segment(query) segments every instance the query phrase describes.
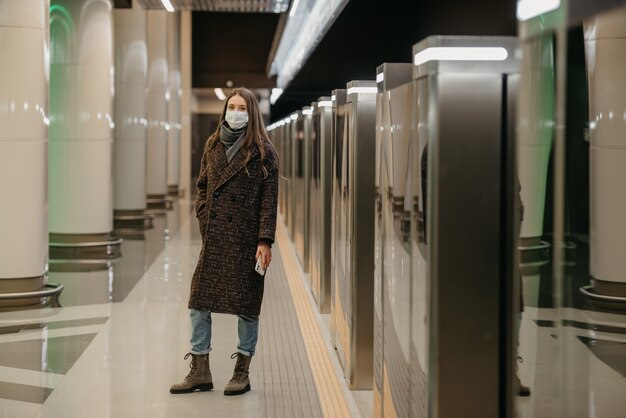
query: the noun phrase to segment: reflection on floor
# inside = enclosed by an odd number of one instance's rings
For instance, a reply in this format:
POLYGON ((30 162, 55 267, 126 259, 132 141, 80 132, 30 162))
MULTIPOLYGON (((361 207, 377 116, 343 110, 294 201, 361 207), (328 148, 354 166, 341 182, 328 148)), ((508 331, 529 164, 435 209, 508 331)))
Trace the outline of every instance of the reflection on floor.
MULTIPOLYGON (((280 264, 282 257, 279 246, 274 246, 276 264, 268 272, 266 290, 257 355, 251 365, 251 392, 239 397, 224 397, 221 391, 232 375, 233 361, 230 357, 237 344, 236 317, 228 315, 213 315, 213 350, 211 354, 211 367, 216 389, 211 392, 177 395, 169 394, 170 385, 181 380, 189 372, 189 362, 182 359, 189 350, 189 313, 187 307, 190 281, 201 246, 197 222, 191 214, 192 204, 181 199, 173 210, 154 220, 155 228, 144 232, 145 239, 126 239, 122 247, 122 258, 100 270, 91 267, 65 265, 50 274, 50 280, 65 284, 65 290, 58 303, 0 312, 0 417, 204 417, 208 415, 218 417, 322 417, 323 403, 319 398, 318 387, 310 380, 315 371, 310 367, 302 336, 306 329, 296 318, 293 301, 290 297, 285 272, 280 264)), ((338 396, 351 396, 336 366, 334 374, 339 382, 338 396)), ((351 398, 347 400, 352 416, 360 416, 355 401, 351 398)))
POLYGON ((519 375, 523 383, 531 387, 532 396, 528 398, 517 398, 517 408, 520 417, 574 417, 622 418, 626 409, 626 330, 626 323, 623 315, 616 313, 597 312, 572 308, 563 308, 560 313, 567 319, 558 321, 558 311, 551 309, 526 307, 523 317, 520 336, 520 354, 524 361, 519 367, 519 375))
MULTIPOLYGON (((80 269, 52 272, 51 279, 67 286, 58 306, 50 305, 0 312, 0 417, 137 417, 206 416, 207 411, 218 417, 292 416, 315 417, 323 413, 322 401, 317 399, 318 389, 311 381, 316 372, 307 361, 302 335, 283 268, 270 268, 261 324, 262 328, 257 355, 251 366, 252 391, 243 397, 225 398, 220 391, 232 374, 231 354, 236 343, 236 318, 225 315, 214 315, 214 345, 211 358, 216 390, 209 393, 169 395, 169 386, 186 375, 189 364, 182 359, 187 352, 189 335, 187 302, 190 278, 195 266, 201 243, 189 201, 182 201, 165 216, 155 218, 155 228, 144 232, 145 240, 125 240, 122 249, 123 257, 103 270, 80 269)), ((534 391, 530 398, 516 398, 519 417, 582 417, 623 418, 626 407, 626 322, 623 314, 599 311, 579 301, 557 311, 539 299, 549 300, 551 285, 548 273, 524 278, 526 306, 521 325, 520 354, 525 361, 519 366, 520 379, 534 391)), ((341 377, 341 393, 346 395, 352 416, 372 416, 372 391, 350 393, 341 377)), ((326 345, 329 333, 328 317, 318 316, 326 345)), ((284 256, 275 245, 275 261, 280 263, 284 256)), ((576 287, 584 279, 570 281, 576 287)))

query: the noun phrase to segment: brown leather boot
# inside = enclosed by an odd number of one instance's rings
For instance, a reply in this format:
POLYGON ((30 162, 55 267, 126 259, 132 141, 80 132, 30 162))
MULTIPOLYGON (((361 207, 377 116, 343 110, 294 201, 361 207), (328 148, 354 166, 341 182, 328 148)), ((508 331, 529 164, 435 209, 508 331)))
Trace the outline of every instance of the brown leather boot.
POLYGON ((193 392, 197 390, 202 391, 207 391, 213 389, 212 377, 209 364, 209 354, 199 355, 189 353, 184 356, 185 361, 190 356, 192 356, 190 367, 191 369, 189 373, 182 382, 171 386, 170 393, 174 394, 187 393, 193 392))
POLYGON ((249 378, 249 367, 251 360, 251 356, 246 356, 237 352, 232 355, 231 358, 237 358, 233 376, 229 383, 225 386, 224 395, 228 396, 237 395, 250 391, 251 388, 249 378))

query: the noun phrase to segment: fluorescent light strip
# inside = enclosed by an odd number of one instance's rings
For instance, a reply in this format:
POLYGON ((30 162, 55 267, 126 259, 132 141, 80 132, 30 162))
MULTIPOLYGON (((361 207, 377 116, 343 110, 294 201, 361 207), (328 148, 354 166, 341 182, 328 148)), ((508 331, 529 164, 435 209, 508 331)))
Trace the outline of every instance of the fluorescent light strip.
POLYGON ((272 105, 276 104, 275 103, 282 94, 283 93, 283 89, 277 88, 273 88, 271 92, 270 99, 270 104, 272 105))
POLYGON ((376 77, 376 82, 379 83, 383 82, 384 80, 384 73, 379 73, 376 77))
POLYGON ((332 101, 319 101, 318 103, 318 107, 332 107, 332 101))
POLYGON ((501 47, 431 47, 417 53, 414 57, 414 65, 420 65, 430 61, 503 61, 508 57, 508 53, 506 49, 501 47))
POLYGON ((312 109, 303 109, 302 111, 303 115, 312 115, 313 111, 312 109))
POLYGON ((517 19, 520 21, 525 21, 556 9, 560 7, 561 0, 521 0, 517 2, 517 19))
POLYGON ((170 1, 171 0, 161 0, 162 3, 165 8, 168 12, 174 12, 175 10, 170 1))
POLYGON ((291 9, 289 16, 292 17, 294 16, 298 6, 300 0, 295 0, 291 9))
POLYGON ((216 96, 219 100, 224 101, 226 98, 226 96, 223 91, 222 88, 216 88, 215 87, 214 92, 216 96))
POLYGON ((368 94, 377 93, 377 87, 352 87, 347 90, 347 95, 354 94, 361 94, 359 93, 368 94))
POLYGON ((298 114, 296 113, 295 113, 290 116, 291 120, 295 120, 294 121, 298 118, 298 114))
POLYGON ((331 101, 333 102, 336 101, 336 95, 332 95, 331 97, 331 101))
POLYGON ((283 120, 285 124, 290 123, 291 119, 292 118, 288 117, 283 120))

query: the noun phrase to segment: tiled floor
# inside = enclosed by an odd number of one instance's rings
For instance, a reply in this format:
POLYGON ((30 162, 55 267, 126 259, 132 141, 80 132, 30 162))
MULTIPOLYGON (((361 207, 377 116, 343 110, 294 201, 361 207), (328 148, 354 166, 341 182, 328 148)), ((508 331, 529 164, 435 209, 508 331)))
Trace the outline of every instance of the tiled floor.
POLYGON ((519 366, 519 375, 523 383, 531 387, 532 396, 527 398, 517 398, 517 410, 521 418, 558 416, 571 417, 623 418, 626 410, 626 324, 622 315, 569 308, 563 309, 561 313, 566 319, 560 327, 555 326, 554 316, 558 313, 553 309, 526 307, 523 317, 520 339, 520 354, 525 361, 519 366), (593 329, 595 323, 604 325, 611 333, 593 329))
MULTIPOLYGON (((313 302, 309 291, 296 304, 294 282, 305 286, 302 271, 291 267, 289 274, 299 276, 296 282, 286 279, 288 260, 295 257, 291 242, 274 246, 274 265, 269 269, 257 354, 251 365, 252 391, 243 396, 224 397, 221 390, 232 374, 233 361, 229 358, 236 345, 236 317, 214 314, 214 334, 211 361, 215 391, 182 395, 171 395, 168 388, 187 374, 188 362, 182 359, 188 351, 189 325, 187 302, 190 281, 201 243, 189 201, 182 200, 165 216, 155 218, 155 228, 145 232, 143 240, 125 240, 122 249, 123 257, 100 270, 63 268, 50 274, 50 280, 63 283, 66 287, 58 306, 51 305, 27 309, 0 312, 0 417, 277 417, 319 417, 326 411, 319 398, 319 384, 307 353, 309 346, 303 338, 300 305, 313 302)), ((555 417, 561 412, 568 417, 623 418, 626 404, 626 326, 623 315, 589 311, 578 306, 556 310, 538 303, 525 308, 520 335, 520 355, 525 359, 519 370, 520 378, 534 391, 530 398, 515 398, 519 417, 555 417)), ((342 394, 352 417, 372 417, 372 391, 349 391, 341 374, 336 356, 330 347, 329 316, 315 313, 311 316, 317 324, 342 394)), ((539 294, 542 289, 529 287, 527 292, 539 294)))
MULTIPOLYGON (((59 271, 50 274, 50 280, 63 283, 66 289, 60 299, 60 306, 0 312, 0 417, 232 417, 323 416, 307 360, 281 260, 280 249, 275 245, 274 266, 268 272, 268 279, 276 281, 267 286, 261 321, 260 338, 257 353, 251 367, 251 392, 239 397, 223 397, 222 389, 232 375, 233 361, 229 357, 237 345, 236 316, 214 315, 211 362, 215 391, 174 396, 169 393, 170 384, 181 381, 188 371, 189 363, 182 358, 188 352, 189 326, 187 303, 190 281, 201 243, 189 202, 181 200, 167 216, 155 219, 155 229, 146 231, 145 241, 125 240, 122 249, 123 257, 102 270, 90 271, 59 271)), ((337 368, 336 374, 345 395, 351 396, 337 368)), ((360 416, 353 400, 349 401, 353 416, 360 416)))

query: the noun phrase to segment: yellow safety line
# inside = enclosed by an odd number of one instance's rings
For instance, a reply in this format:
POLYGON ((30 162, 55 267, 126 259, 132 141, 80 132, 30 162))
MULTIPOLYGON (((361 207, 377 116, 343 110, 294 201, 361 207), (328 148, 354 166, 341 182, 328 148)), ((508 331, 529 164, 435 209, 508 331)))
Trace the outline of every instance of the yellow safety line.
POLYGON ((282 256, 285 271, 301 330, 308 360, 316 387, 324 417, 351 417, 343 391, 339 383, 327 351, 321 331, 315 317, 313 308, 309 302, 305 288, 302 282, 298 277, 299 272, 297 260, 291 246, 284 226, 278 221, 277 230, 278 245, 282 256))

